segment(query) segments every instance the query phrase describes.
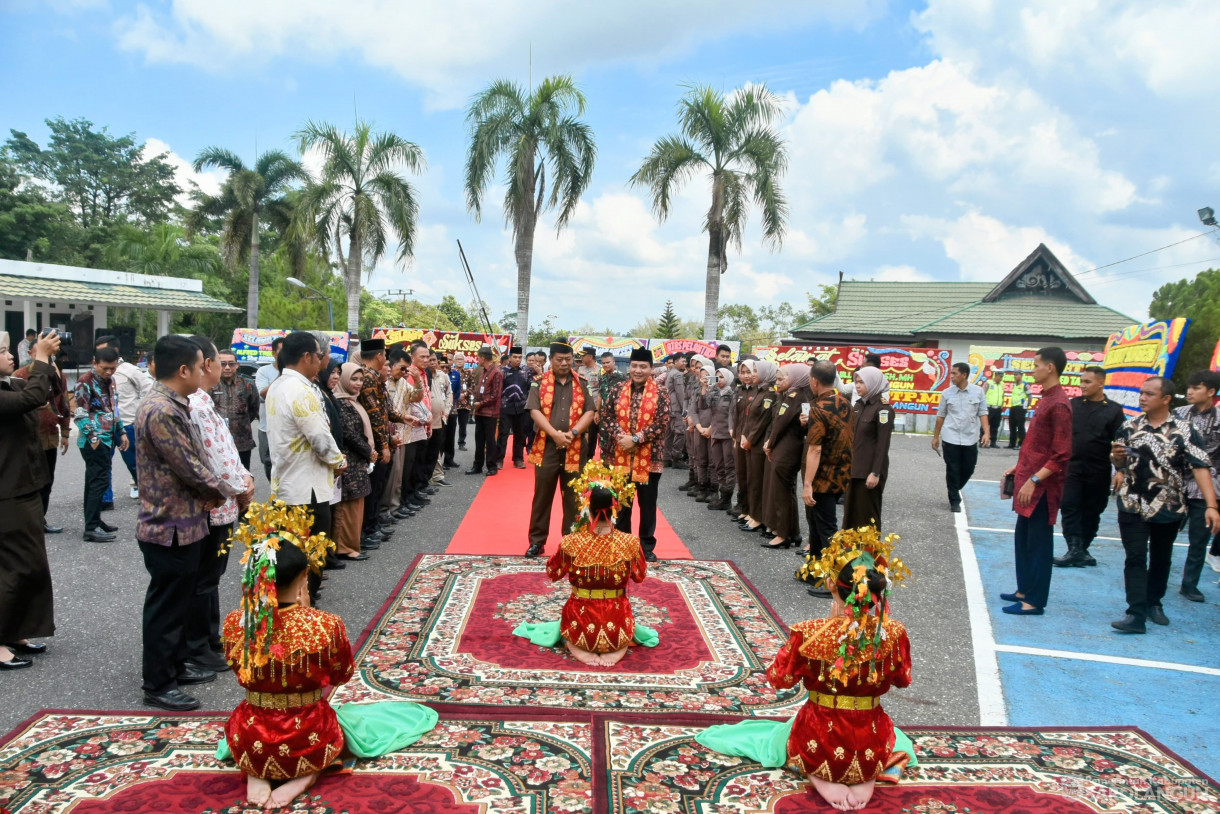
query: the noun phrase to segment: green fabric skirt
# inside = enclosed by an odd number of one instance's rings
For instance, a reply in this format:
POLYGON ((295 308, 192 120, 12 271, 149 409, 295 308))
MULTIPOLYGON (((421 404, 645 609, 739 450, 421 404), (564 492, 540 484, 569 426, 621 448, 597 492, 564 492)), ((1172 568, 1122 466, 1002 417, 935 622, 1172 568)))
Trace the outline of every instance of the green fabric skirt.
MULTIPOLYGON (((698 743, 718 753, 749 758, 768 768, 780 768, 787 764, 787 743, 796 716, 787 721, 759 720, 748 720, 729 725, 718 725, 707 728, 695 738, 698 743)), ((895 752, 906 752, 909 756, 907 767, 914 767, 918 765, 912 741, 895 726, 895 752)))
MULTIPOLYGON (((562 639, 560 631, 561 624, 558 620, 553 622, 523 623, 513 630, 514 635, 528 639, 531 643, 545 647, 554 647, 559 644, 562 639)), ((636 644, 648 647, 656 647, 659 642, 659 636, 656 630, 642 624, 636 621, 634 640, 636 644)))

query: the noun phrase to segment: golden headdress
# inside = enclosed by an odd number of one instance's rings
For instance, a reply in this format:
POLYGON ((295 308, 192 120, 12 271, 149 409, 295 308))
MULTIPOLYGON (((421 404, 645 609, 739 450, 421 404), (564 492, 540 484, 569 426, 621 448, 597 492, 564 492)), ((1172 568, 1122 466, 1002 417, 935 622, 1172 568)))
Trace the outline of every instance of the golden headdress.
POLYGON ((580 474, 571 480, 569 484, 577 496, 578 508, 578 516, 573 525, 573 531, 593 526, 594 520, 590 508, 593 488, 598 487, 610 493, 613 499, 609 512, 609 521, 614 520, 622 506, 630 504, 634 498, 636 487, 631 478, 630 470, 625 467, 611 468, 596 460, 589 460, 580 474))
POLYGON ((244 640, 238 671, 243 680, 248 680, 253 670, 266 665, 270 660, 270 644, 274 626, 274 611, 279 607, 276 585, 276 554, 284 543, 294 545, 304 553, 312 569, 322 569, 328 552, 336 546, 325 534, 311 535, 313 513, 305 506, 290 506, 279 500, 271 502, 251 504, 244 516, 244 520, 230 536, 222 554, 236 541, 244 543, 241 611, 244 640))

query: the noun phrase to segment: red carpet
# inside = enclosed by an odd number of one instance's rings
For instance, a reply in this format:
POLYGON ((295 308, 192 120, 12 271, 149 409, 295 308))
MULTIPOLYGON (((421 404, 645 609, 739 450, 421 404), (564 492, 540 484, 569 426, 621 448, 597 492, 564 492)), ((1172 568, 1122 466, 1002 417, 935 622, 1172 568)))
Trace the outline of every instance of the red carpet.
MULTIPOLYGON (((528 547, 528 531, 534 483, 534 468, 528 465, 525 471, 507 467, 494 477, 485 477, 477 495, 454 535, 446 551, 451 554, 471 554, 522 555, 528 547)), ((692 555, 658 508, 656 555, 663 560, 692 559, 692 555)), ((562 511, 557 493, 553 506, 546 556, 553 554, 557 548, 561 533, 562 511)), ((638 531, 638 518, 634 518, 636 525, 638 531)))

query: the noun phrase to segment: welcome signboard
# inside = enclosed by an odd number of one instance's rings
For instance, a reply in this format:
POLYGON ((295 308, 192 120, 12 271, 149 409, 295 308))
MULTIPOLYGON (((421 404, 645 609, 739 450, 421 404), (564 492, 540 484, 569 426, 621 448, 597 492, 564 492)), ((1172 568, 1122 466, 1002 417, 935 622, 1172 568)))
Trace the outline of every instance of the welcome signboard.
MULTIPOLYGON (((999 381, 1004 389, 1004 409, 1009 408, 1011 390, 1021 374, 1032 374, 1036 350, 1021 347, 971 346, 969 350, 969 363, 971 367, 971 383, 981 384, 984 378, 991 381, 999 381)), ((1085 366, 1101 365, 1106 355, 1101 351, 1080 351, 1066 350, 1067 365, 1060 379, 1069 398, 1081 395, 1080 378, 1085 366)), ((1033 383, 1032 375, 1026 381, 1031 398, 1031 407, 1041 395, 1041 387, 1033 383)))
POLYGON ((807 363, 812 360, 833 362, 844 382, 850 382, 852 373, 864 364, 866 354, 875 353, 881 356, 882 364, 881 369, 890 385, 889 400, 892 407, 899 412, 918 414, 933 414, 939 406, 941 394, 948 385, 951 352, 946 349, 901 347, 839 346, 770 346, 755 347, 753 352, 760 359, 780 364, 807 363))
POLYGON ((1105 391, 1107 397, 1121 404, 1126 414, 1132 416, 1139 414, 1138 393, 1144 381, 1153 376, 1172 376, 1187 331, 1191 322, 1190 318, 1178 318, 1167 321, 1156 321, 1132 326, 1112 335, 1106 345, 1104 367, 1107 372, 1105 391))
POLYGON ((650 340, 645 338, 621 337, 571 336, 569 342, 578 356, 584 347, 592 347, 599 359, 603 353, 609 352, 617 359, 628 359, 633 351, 638 348, 648 348, 650 340))
POLYGON ((735 362, 740 354, 740 342, 735 340, 728 340, 710 341, 690 339, 648 339, 646 347, 653 352, 654 363, 661 363, 669 356, 673 354, 693 352, 697 353, 708 358, 715 358, 718 346, 722 344, 727 345, 731 350, 731 358, 735 362))
POLYGON ((427 329, 376 328, 373 333, 373 338, 385 339, 387 347, 395 345, 407 345, 420 339, 432 350, 451 355, 457 351, 469 356, 476 354, 483 345, 490 346, 501 357, 506 356, 512 344, 512 335, 427 329))
MULTIPOLYGON (((234 330, 230 344, 230 348, 237 358, 238 364, 249 365, 260 365, 269 364, 274 361, 271 348, 274 339, 285 336, 290 332, 282 329, 261 329, 239 328, 234 330)), ((349 336, 343 332, 319 331, 310 331, 317 336, 325 337, 330 347, 330 358, 343 363, 347 360, 349 345, 349 336)))

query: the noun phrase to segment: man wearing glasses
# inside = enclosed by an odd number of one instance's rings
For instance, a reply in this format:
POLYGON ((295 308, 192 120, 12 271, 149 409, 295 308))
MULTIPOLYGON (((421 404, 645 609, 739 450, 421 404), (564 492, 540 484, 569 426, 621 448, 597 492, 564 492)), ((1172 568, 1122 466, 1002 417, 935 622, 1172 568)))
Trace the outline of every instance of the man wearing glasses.
POLYGON ((252 453, 255 443, 251 425, 259 420, 260 396, 253 382, 237 373, 238 362, 232 350, 221 350, 218 355, 221 372, 220 381, 209 393, 217 412, 227 423, 243 466, 249 471, 252 453))

